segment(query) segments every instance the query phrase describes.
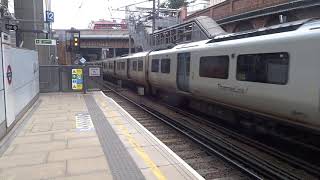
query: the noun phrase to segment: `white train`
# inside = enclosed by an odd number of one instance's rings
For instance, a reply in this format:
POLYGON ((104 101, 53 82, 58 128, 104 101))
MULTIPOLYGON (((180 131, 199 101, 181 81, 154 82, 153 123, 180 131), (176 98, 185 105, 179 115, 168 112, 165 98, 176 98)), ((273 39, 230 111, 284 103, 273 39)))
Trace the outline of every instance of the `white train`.
MULTIPOLYGON (((104 60, 96 63, 103 63, 103 71, 106 76, 129 81, 152 90, 158 90, 172 94, 178 94, 192 99, 193 106, 204 112, 208 112, 232 121, 240 118, 249 120, 253 117, 247 118, 245 114, 256 114, 257 120, 274 119, 313 129, 318 131, 320 127, 320 20, 304 20, 240 34, 233 34, 215 37, 214 39, 179 45, 171 49, 138 53, 125 57, 104 60), (206 106, 199 102, 207 102, 206 106)), ((269 123, 262 121, 263 125, 269 123)))

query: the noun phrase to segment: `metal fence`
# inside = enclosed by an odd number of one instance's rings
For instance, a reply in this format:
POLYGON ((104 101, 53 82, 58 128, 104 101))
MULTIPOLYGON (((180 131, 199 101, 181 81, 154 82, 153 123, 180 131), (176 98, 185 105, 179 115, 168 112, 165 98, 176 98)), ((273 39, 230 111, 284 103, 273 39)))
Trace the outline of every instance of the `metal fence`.
POLYGON ((102 70, 102 66, 96 66, 88 65, 84 66, 74 65, 41 65, 39 70, 40 74, 40 92, 79 92, 83 91, 84 92, 92 90, 100 90, 101 88, 100 84, 102 83, 103 79, 102 70), (73 72, 77 72, 79 69, 82 73, 78 76, 78 80, 77 77, 73 72), (75 86, 75 83, 81 86, 75 86))

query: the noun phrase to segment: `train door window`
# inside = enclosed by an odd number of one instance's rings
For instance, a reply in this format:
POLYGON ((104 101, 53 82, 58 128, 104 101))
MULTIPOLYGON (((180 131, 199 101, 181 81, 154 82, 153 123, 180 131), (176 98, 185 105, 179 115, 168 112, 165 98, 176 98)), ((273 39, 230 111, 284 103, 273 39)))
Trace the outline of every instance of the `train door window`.
POLYGON ((138 63, 138 71, 143 71, 143 60, 139 60, 138 63))
POLYGON ((170 73, 170 59, 162 59, 161 62, 161 73, 170 73))
POLYGON ((237 66, 237 80, 264 83, 284 85, 288 83, 289 63, 289 54, 284 52, 276 53, 252 54, 238 55, 237 66))
POLYGON ((120 70, 120 62, 117 62, 117 70, 120 70))
POLYGON ((121 62, 121 70, 124 70, 125 68, 125 62, 121 62))
POLYGON ((152 63, 151 70, 153 72, 159 72, 159 59, 152 59, 152 63))
POLYGON ((177 61, 178 59, 177 66, 177 83, 178 89, 187 92, 189 92, 189 86, 190 70, 190 66, 191 54, 187 52, 188 53, 178 53, 177 56, 177 61))
POLYGON ((229 69, 229 56, 223 55, 225 56, 211 56, 201 57, 200 60, 199 73, 200 77, 216 78, 221 79, 228 79, 229 69))
POLYGON ((137 71, 137 61, 133 61, 132 63, 132 67, 133 71, 137 71))

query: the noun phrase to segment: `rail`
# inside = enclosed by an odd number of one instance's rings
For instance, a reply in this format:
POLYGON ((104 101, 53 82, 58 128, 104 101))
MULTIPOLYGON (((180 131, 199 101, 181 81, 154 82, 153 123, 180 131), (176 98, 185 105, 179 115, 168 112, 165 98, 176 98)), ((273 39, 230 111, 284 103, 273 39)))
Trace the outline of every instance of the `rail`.
MULTIPOLYGON (((179 120, 171 118, 158 111, 157 110, 134 101, 122 94, 116 91, 109 86, 105 85, 106 88, 117 94, 138 107, 142 109, 150 114, 188 137, 194 141, 200 144, 210 152, 218 155, 230 163, 242 170, 242 171, 256 179, 261 179, 265 178, 272 179, 300 179, 303 177, 314 177, 314 175, 319 175, 317 168, 306 163, 285 155, 269 148, 263 152, 273 156, 273 161, 269 162, 268 158, 260 157, 251 152, 252 149, 247 149, 229 141, 230 138, 234 138, 235 134, 231 136, 231 134, 222 136, 219 136, 208 127, 209 123, 199 127, 199 123, 194 123, 196 122, 183 119, 182 124, 179 120), (287 166, 290 166, 302 168, 313 175, 292 171, 289 171, 287 166), (281 167, 276 161, 280 159, 282 161, 287 161, 281 167)), ((179 113, 192 119, 197 119, 193 115, 180 112, 179 113)), ((261 150, 266 146, 261 146, 261 148, 257 148, 260 144, 255 145, 256 150, 261 150)), ((247 145, 253 146, 253 141, 247 141, 247 145)), ((223 132, 223 129, 219 130, 223 132)))

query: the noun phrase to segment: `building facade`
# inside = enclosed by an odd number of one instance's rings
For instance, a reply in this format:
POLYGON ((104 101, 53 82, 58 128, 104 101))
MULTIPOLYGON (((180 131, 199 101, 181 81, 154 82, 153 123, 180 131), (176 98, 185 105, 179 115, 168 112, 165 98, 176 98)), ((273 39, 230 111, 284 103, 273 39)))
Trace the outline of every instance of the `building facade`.
POLYGON ((266 27, 284 22, 288 22, 298 20, 310 18, 316 18, 320 17, 320 0, 223 0, 211 0, 212 6, 209 7, 194 13, 190 15, 184 19, 185 21, 201 16, 208 16, 215 20, 218 24, 222 26, 224 30, 230 33, 255 29, 266 27))
POLYGON ((90 29, 98 30, 109 29, 121 29, 123 30, 128 29, 127 25, 125 21, 126 20, 120 20, 122 21, 118 22, 115 20, 109 21, 102 19, 102 20, 90 22, 92 23, 89 26, 90 29))
POLYGON ((209 7, 210 3, 208 0, 195 0, 197 1, 193 1, 189 3, 187 9, 188 9, 187 13, 188 11, 188 15, 192 14, 198 11, 206 8, 209 7))
POLYGON ((104 59, 129 54, 129 49, 131 46, 131 52, 134 52, 133 46, 133 40, 129 40, 129 35, 128 30, 118 29, 103 29, 105 30, 84 29, 80 30, 79 51, 76 52, 70 51, 68 47, 70 43, 70 37, 68 37, 68 30, 64 30, 60 29, 61 30, 54 30, 54 38, 59 40, 59 44, 57 46, 58 56, 59 60, 59 64, 75 64, 80 57, 84 57, 88 61, 92 61, 104 59), (129 42, 132 44, 130 46, 129 42))
POLYGON ((210 0, 210 6, 216 5, 225 1, 227 0, 210 0))

